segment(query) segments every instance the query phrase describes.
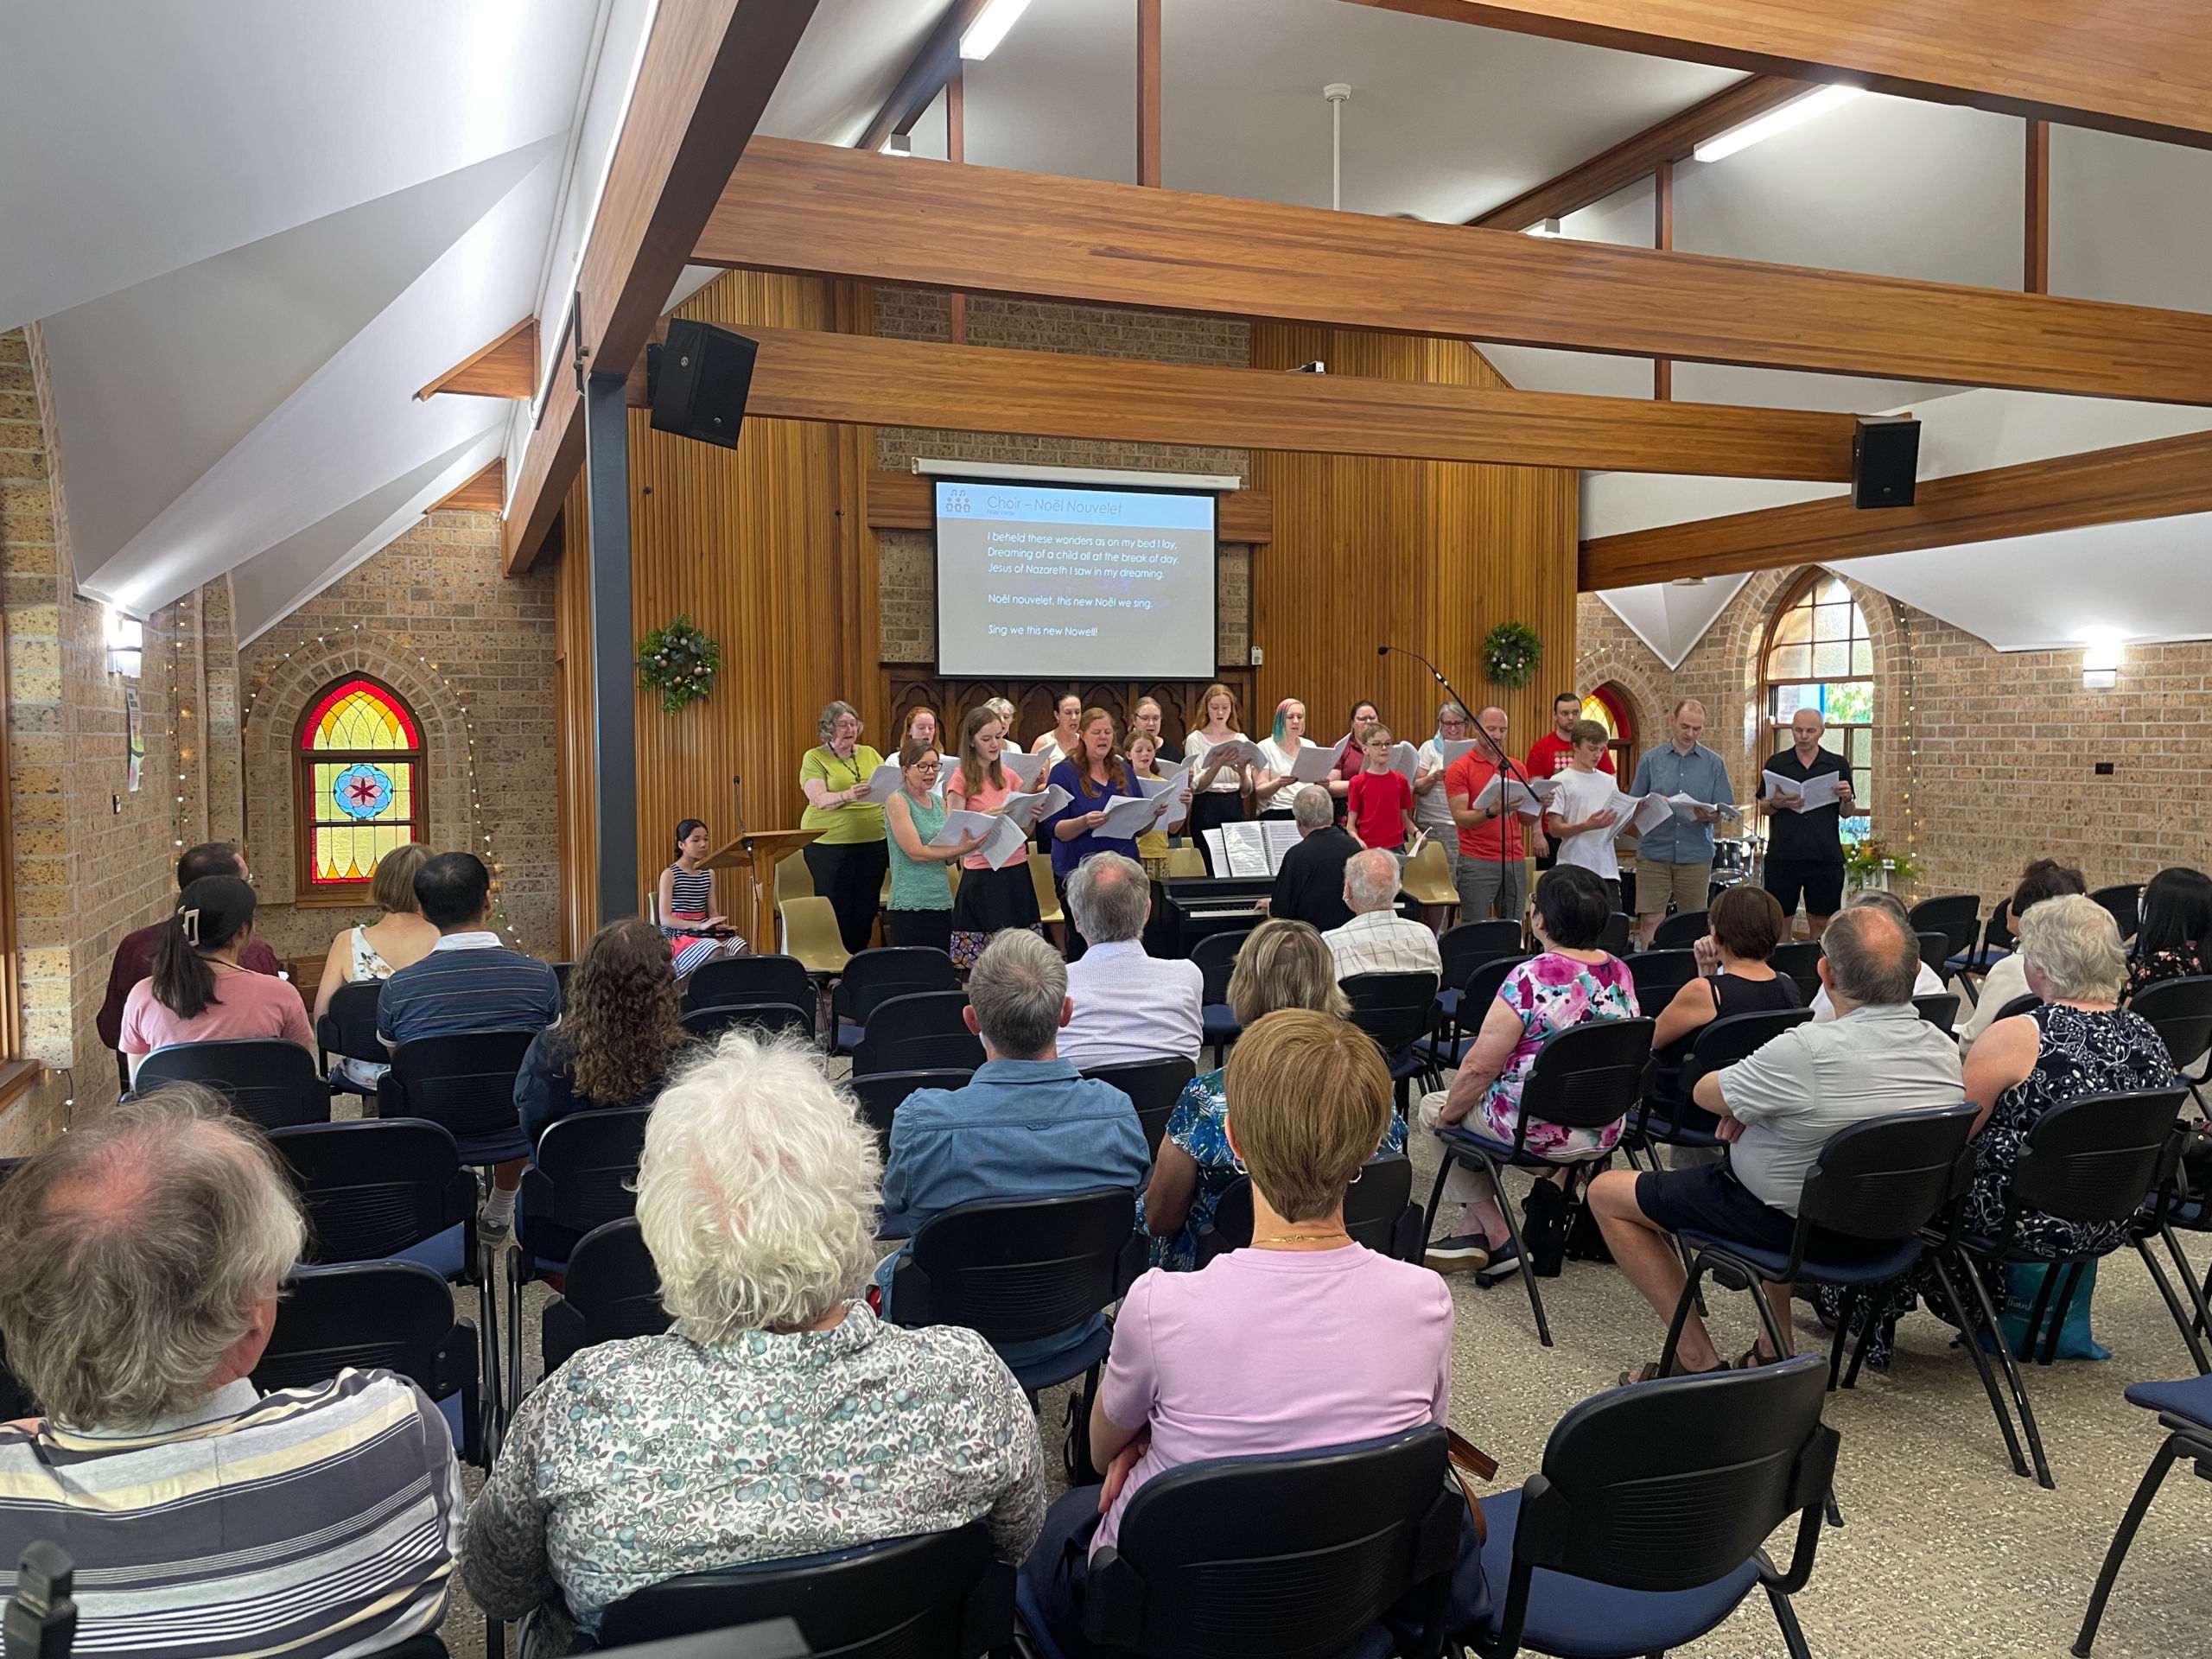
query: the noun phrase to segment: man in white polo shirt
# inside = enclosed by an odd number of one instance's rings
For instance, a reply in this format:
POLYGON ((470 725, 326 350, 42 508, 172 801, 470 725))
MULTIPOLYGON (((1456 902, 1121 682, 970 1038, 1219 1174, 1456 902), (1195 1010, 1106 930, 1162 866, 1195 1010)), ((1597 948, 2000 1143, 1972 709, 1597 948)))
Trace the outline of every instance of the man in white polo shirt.
POLYGON ((1120 854, 1099 853, 1080 863, 1065 883, 1068 908, 1087 948, 1083 957, 1067 965, 1067 990, 1074 1012, 1058 1035, 1057 1055, 1085 1071, 1178 1056, 1197 1059, 1202 1045, 1202 971, 1190 961, 1151 957, 1141 942, 1149 908, 1149 882, 1141 864, 1120 854))

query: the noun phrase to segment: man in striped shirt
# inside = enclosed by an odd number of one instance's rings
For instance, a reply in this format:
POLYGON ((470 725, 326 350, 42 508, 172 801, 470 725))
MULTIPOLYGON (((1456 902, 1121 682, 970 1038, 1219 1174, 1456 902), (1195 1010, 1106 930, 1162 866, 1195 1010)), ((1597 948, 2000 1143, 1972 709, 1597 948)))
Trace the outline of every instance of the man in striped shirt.
MULTIPOLYGON (((558 981, 549 963, 505 947, 489 925, 492 906, 489 873, 480 860, 467 853, 445 853, 426 861, 413 879, 422 913, 442 935, 428 957, 395 972, 385 982, 377 1008, 378 1036, 390 1049, 424 1038, 487 1031, 541 1030, 556 1021, 560 1010, 558 981)), ((460 1150, 465 1165, 493 1165, 493 1187, 480 1220, 480 1230, 497 1249, 512 1230, 515 1192, 532 1147, 518 1119, 510 1128, 461 1138, 460 1150)))
POLYGON ((274 1332, 278 1282, 301 1252, 304 1225, 294 1190, 261 1137, 207 1090, 179 1084, 115 1109, 28 1160, 0 1192, 0 1330, 11 1363, 48 1416, 0 1425, 0 1600, 12 1596, 20 1552, 35 1539, 56 1541, 74 1560, 79 1654, 349 1659, 438 1629, 464 1509, 447 1421, 411 1382, 387 1372, 345 1370, 323 1385, 263 1395, 248 1378, 274 1332))

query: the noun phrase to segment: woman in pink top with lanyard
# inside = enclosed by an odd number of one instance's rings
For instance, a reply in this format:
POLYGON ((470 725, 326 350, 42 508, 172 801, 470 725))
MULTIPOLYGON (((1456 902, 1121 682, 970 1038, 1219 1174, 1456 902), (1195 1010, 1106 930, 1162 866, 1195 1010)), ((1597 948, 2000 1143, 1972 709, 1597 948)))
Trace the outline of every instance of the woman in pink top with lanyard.
POLYGON ((208 876, 185 887, 176 911, 162 928, 148 976, 134 986, 124 1007, 119 1041, 134 1083, 144 1057, 157 1049, 181 1044, 238 1039, 286 1039, 312 1051, 315 1041, 300 992, 290 982, 241 968, 238 956, 251 942, 257 901, 252 887, 236 876, 208 876))
MULTIPOLYGON (((954 903, 950 954, 957 967, 970 968, 995 933, 1010 927, 1041 931, 1041 917, 1026 855, 1001 869, 991 869, 980 850, 965 857, 954 903)), ((1006 771, 1001 760, 1007 730, 999 712, 988 702, 970 710, 963 721, 958 766, 944 789, 949 810, 995 814, 1002 811, 1008 799, 1021 790, 1018 778, 1006 771)), ((1044 772, 1040 769, 1034 788, 1043 787, 1044 772)))

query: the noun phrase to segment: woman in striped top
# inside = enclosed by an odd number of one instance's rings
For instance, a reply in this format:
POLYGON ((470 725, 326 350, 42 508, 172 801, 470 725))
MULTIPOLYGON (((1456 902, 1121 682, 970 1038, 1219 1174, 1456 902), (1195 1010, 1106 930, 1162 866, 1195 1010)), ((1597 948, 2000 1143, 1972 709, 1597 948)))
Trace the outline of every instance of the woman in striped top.
POLYGON ((689 818, 681 821, 676 829, 676 859, 659 877, 657 916, 663 932, 671 941, 675 974, 680 978, 715 956, 740 954, 745 947, 742 938, 710 936, 704 930, 726 928, 728 916, 713 912, 714 873, 702 866, 712 847, 704 821, 689 818))

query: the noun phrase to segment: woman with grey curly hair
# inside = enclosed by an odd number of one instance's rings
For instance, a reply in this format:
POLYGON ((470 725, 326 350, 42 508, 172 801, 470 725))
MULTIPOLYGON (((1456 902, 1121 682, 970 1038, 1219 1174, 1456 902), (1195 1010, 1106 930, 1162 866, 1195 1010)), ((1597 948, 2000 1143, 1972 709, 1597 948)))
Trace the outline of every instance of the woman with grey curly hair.
POLYGON ((464 1530, 461 1573, 479 1605, 496 1619, 527 1616, 525 1656, 569 1652, 576 1630, 594 1637, 604 1609, 639 1589, 687 1572, 798 1557, 985 1521, 1001 1560, 1018 1563, 1039 1533, 1044 1503, 1041 1450, 1033 1414, 1009 1371, 974 1332, 946 1325, 909 1331, 880 1322, 862 1296, 873 1262, 881 1169, 874 1138, 807 1046, 738 1032, 675 1077, 653 1106, 638 1179, 638 1221, 675 1325, 667 1334, 599 1345, 579 1352, 524 1400, 464 1530))
POLYGON ((868 798, 871 782, 885 757, 860 741, 864 724, 851 704, 835 699, 824 707, 817 723, 818 746, 808 751, 802 762, 799 782, 808 802, 800 827, 821 832, 802 852, 817 894, 828 899, 836 914, 842 946, 850 953, 866 949, 879 906, 882 884, 890 865, 882 804, 868 798))

